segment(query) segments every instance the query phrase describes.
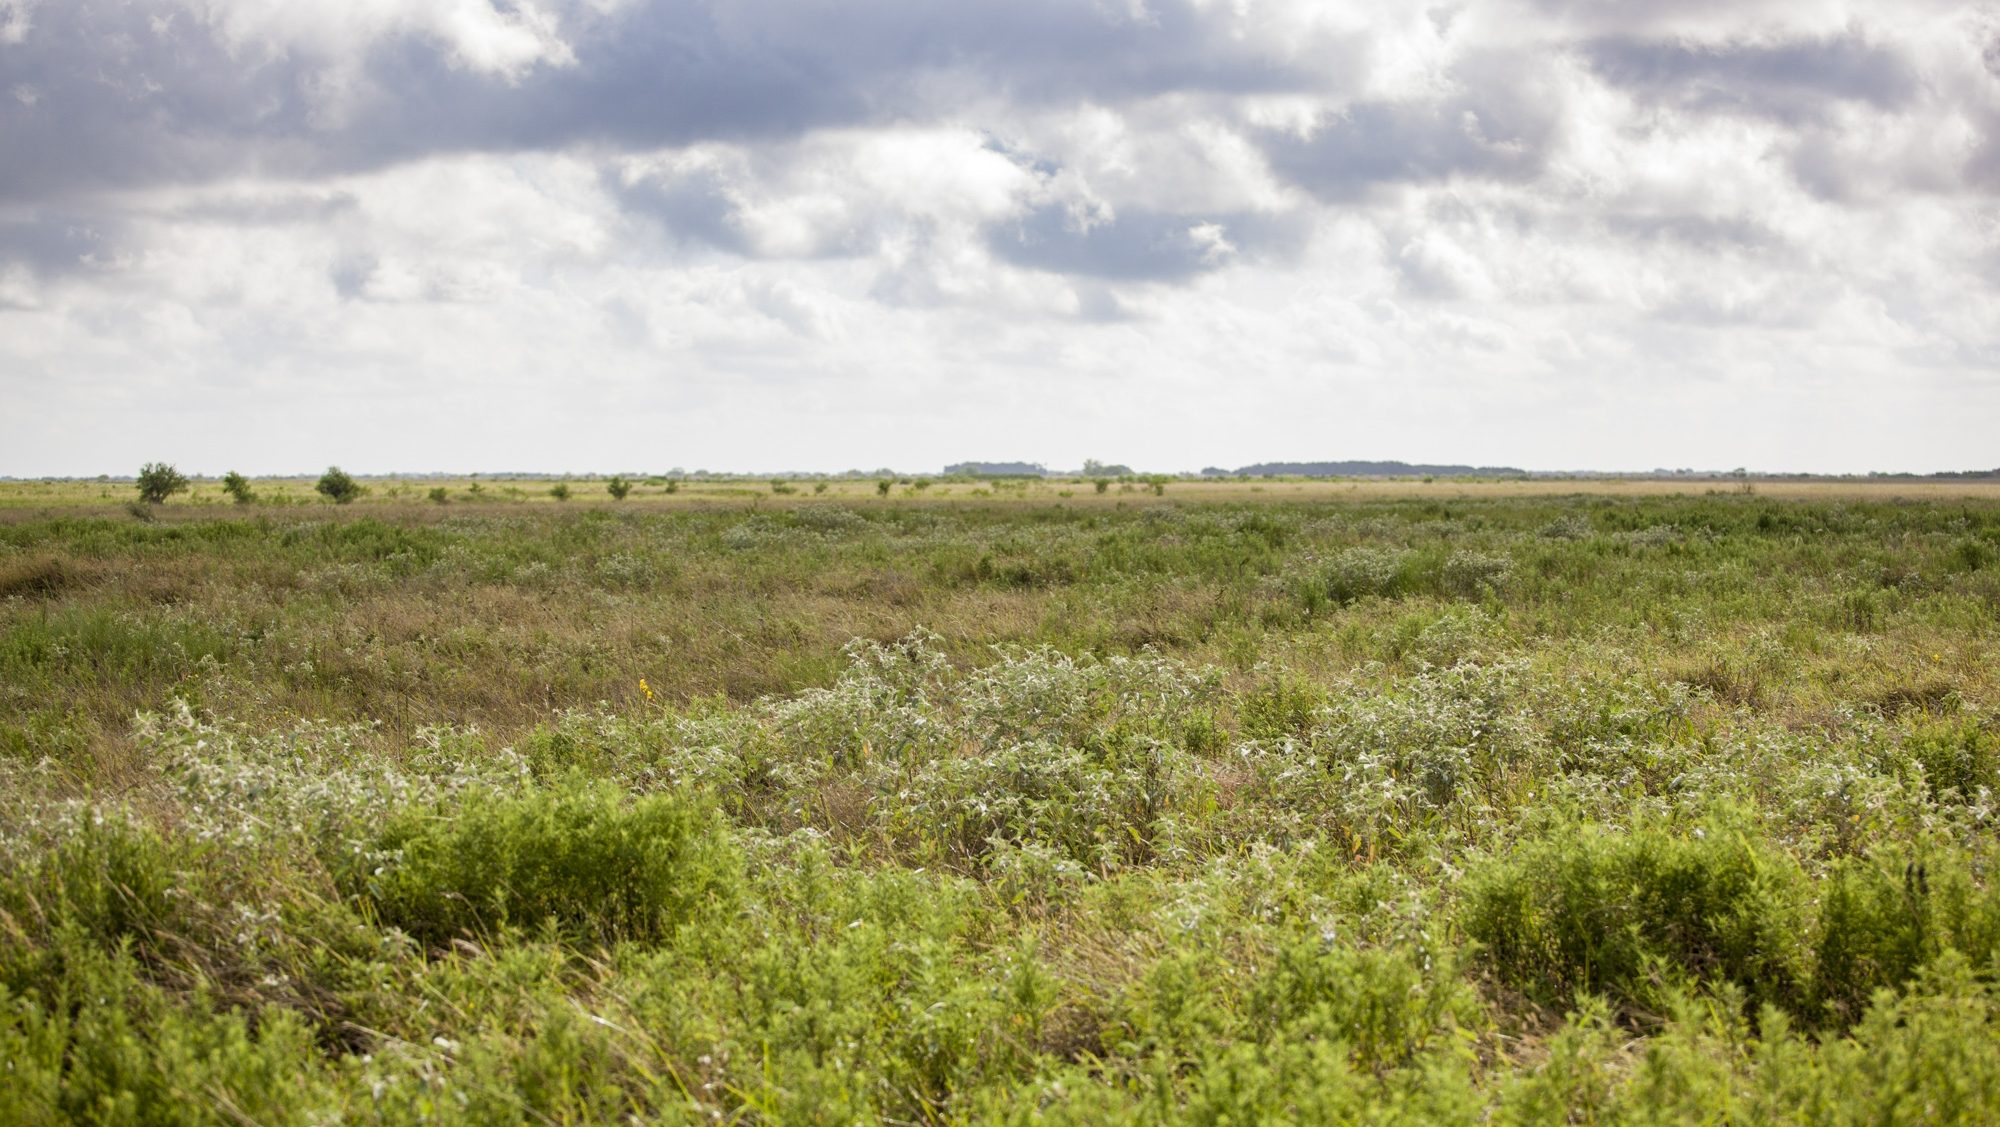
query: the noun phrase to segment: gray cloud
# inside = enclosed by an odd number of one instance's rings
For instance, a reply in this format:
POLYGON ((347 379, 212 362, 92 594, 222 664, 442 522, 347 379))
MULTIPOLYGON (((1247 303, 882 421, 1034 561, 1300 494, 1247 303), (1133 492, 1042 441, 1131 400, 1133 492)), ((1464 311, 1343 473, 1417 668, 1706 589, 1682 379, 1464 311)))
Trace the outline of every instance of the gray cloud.
POLYGON ((1744 113, 1791 122, 1819 121, 1833 103, 1850 100, 1890 111, 1910 105, 1920 89, 1914 64, 1897 50, 1851 33, 1840 37, 1772 43, 1702 43, 1606 37, 1587 44, 1584 53, 1597 73, 1613 84, 1640 93, 1648 99, 1698 113, 1744 113))
MULTIPOLYGON (((1247 447, 1212 460, 1256 461, 1277 429, 1311 446, 1347 420, 1435 447, 1440 409, 1546 449, 1554 465, 1617 461, 1632 417, 1678 418, 1677 444, 1715 417, 1812 416, 1799 441, 1847 459, 1840 419, 1786 393, 1800 375, 1863 402, 1916 403, 1919 371, 1934 405, 1902 410, 1901 449, 1932 458, 1931 418, 1976 450, 1995 404, 2000 241, 1990 218, 2000 158, 2000 15, 1944 0, 1604 0, 1471 0, 1435 10, 1303 0, 883 0, 506 0, 388 4, 323 0, 0 0, 29 17, 0 26, 0 366, 2 471, 87 468, 159 433, 152 416, 105 422, 118 388, 173 387, 221 421, 249 386, 345 465, 347 443, 454 444, 466 469, 533 446, 611 462, 745 465, 880 431, 883 406, 912 466, 960 457, 953 434, 1029 436, 1015 455, 1062 463, 1110 453, 1084 440, 1113 430, 1185 445, 1237 428, 1247 447), (361 411, 352 388, 396 389, 410 412, 361 411), (1608 421, 1571 410, 1582 387, 1624 412, 1608 421), (475 411, 481 423, 439 434, 433 420, 475 411), (1227 420, 1213 392, 1218 372, 1234 379, 1227 420), (477 445, 495 433, 515 443, 489 459, 477 445)), ((239 412, 208 433, 217 448, 276 430, 272 459, 302 458, 306 444, 239 412)), ((1752 462, 1747 452, 1674 447, 1640 462, 1752 462)), ((1519 450, 1465 448, 1452 458, 1520 462, 1519 450)))
POLYGON ((0 149, 9 155, 0 165, 0 199, 31 200, 60 196, 80 188, 172 182, 241 169, 256 159, 275 157, 290 165, 301 162, 286 150, 310 143, 313 132, 303 70, 289 58, 246 58, 233 54, 208 30, 186 17, 159 24, 165 5, 123 4, 44 4, 33 9, 32 26, 20 42, 0 45, 0 149))
POLYGON ((1458 90, 1435 100, 1363 101, 1323 116, 1306 136, 1267 132, 1263 146, 1274 168, 1316 196, 1331 201, 1358 201, 1379 187, 1468 177, 1517 182, 1538 176, 1560 135, 1563 113, 1558 96, 1539 75, 1536 60, 1511 55, 1479 55, 1462 62, 1454 73, 1458 90))
POLYGON ((1766 253, 1786 249, 1785 240, 1768 225, 1747 217, 1676 213, 1610 212, 1604 218, 1609 232, 1619 237, 1647 242, 1668 242, 1708 251, 1736 249, 1766 253))
POLYGON ((1035 270, 1115 281, 1175 281, 1234 264, 1244 257, 1296 246, 1306 232, 1300 217, 1233 213, 1212 215, 1161 213, 1142 209, 1120 209, 1115 215, 1079 214, 1057 203, 1036 207, 1015 220, 991 225, 986 233, 989 246, 1006 261, 1035 270))
POLYGON ((677 176, 641 176, 628 180, 608 172, 604 177, 605 186, 628 213, 650 220, 676 239, 738 255, 751 255, 752 249, 737 220, 737 208, 721 175, 712 169, 701 169, 677 176))
POLYGON ((11 264, 22 266, 39 275, 66 275, 84 271, 111 260, 120 245, 116 230, 109 227, 114 221, 105 217, 64 211, 36 210, 17 217, 0 217, 0 266, 11 264))
POLYGON ((0 198, 35 198, 85 188, 196 181, 250 170, 300 176, 374 168, 435 153, 550 149, 588 143, 627 149, 794 137, 818 128, 930 117, 984 101, 1054 105, 1081 99, 1119 101, 1167 93, 1208 92, 1230 95, 1309 91, 1325 85, 1327 55, 1286 60, 1232 34, 1234 16, 1225 7, 1175 0, 1152 3, 1141 16, 1063 0, 906 0, 861 6, 800 5, 783 0, 642 1, 603 13, 579 0, 556 6, 567 57, 502 75, 468 65, 435 37, 402 32, 364 39, 345 60, 315 59, 305 44, 240 43, 170 0, 147 3, 42 5, 22 43, 0 46, 0 90, 28 91, 27 98, 0 98, 0 144, 13 158, 0 167, 0 198))

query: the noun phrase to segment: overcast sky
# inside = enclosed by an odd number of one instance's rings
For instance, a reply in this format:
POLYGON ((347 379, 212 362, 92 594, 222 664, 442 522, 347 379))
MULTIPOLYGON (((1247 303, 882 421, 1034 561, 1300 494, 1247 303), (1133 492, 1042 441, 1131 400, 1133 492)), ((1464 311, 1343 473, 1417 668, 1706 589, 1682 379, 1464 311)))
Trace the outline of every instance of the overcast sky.
POLYGON ((1517 0, 1421 5, 1385 0, 0 0, 0 475, 127 473, 156 458, 190 471, 756 469, 932 468, 956 459, 1107 460, 1167 471, 1272 459, 1396 458, 1560 468, 1961 469, 2000 466, 2000 6, 1959 0, 1517 0))

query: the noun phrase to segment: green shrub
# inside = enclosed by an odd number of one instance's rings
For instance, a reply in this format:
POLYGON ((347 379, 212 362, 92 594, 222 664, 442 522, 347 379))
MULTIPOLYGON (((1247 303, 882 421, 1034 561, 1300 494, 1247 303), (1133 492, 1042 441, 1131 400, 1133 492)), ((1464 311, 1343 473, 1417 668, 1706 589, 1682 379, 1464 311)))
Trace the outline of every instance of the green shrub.
POLYGON ((449 492, 445 486, 437 486, 430 489, 427 494, 428 499, 433 503, 442 505, 449 503, 449 492))
POLYGON ((1346 1044, 1359 1065, 1370 1068, 1400 1065, 1445 1038, 1464 1021, 1474 1020, 1476 1004, 1453 959, 1438 960, 1414 944, 1376 950, 1358 950, 1315 936, 1284 946, 1247 992, 1246 1004, 1260 1040, 1287 1042, 1323 1040, 1346 1044))
POLYGON ((54 829, 53 836, 0 877, 0 919, 11 921, 12 928, 0 928, 0 983, 19 991, 33 986, 60 961, 56 938, 60 935, 105 951, 133 942, 145 949, 178 919, 175 889, 187 859, 178 859, 159 835, 119 814, 78 813, 74 821, 54 829))
POLYGON ((1336 605, 1346 605, 1367 597, 1394 598, 1409 592, 1412 553, 1396 549, 1369 547, 1356 547, 1342 550, 1319 569, 1314 582, 1315 593, 1336 605))
POLYGON ((1823 884, 1815 950, 1815 1017, 1842 1028, 1858 1018, 1878 991, 1900 989, 1919 975, 1920 970, 1950 950, 1987 967, 2000 950, 2000 895, 1978 888, 1964 858, 1946 852, 1920 858, 1885 851, 1881 856, 1845 861, 1823 884))
POLYGON ((552 498, 559 502, 567 501, 571 495, 571 490, 567 482, 560 482, 549 489, 549 493, 552 498))
POLYGON ((1506 584, 1512 570, 1512 561, 1504 556, 1465 550, 1451 552, 1445 560, 1439 575, 1439 586, 1443 593, 1457 598, 1476 599, 1499 593, 1506 584))
POLYGON ((622 501, 629 495, 633 487, 631 482, 623 477, 614 475, 606 483, 606 491, 615 500, 622 501))
POLYGON ((315 486, 316 492, 338 504, 349 504, 364 493, 365 489, 350 475, 341 470, 338 466, 331 466, 318 480, 315 486))
POLYGON ((1327 695, 1324 690, 1298 680, 1286 679, 1258 689, 1244 696, 1239 706, 1239 728, 1245 737, 1262 740, 1303 739, 1313 726, 1315 711, 1327 703, 1327 695))
POLYGON ((445 809, 405 809, 390 819, 367 852, 369 858, 392 858, 375 873, 350 861, 341 875, 346 890, 370 903, 379 919, 429 943, 548 923, 579 940, 658 939, 732 893, 737 878, 738 858, 716 814, 704 805, 668 794, 628 801, 616 786, 576 783, 514 795, 479 790, 445 809))
POLYGON ((1642 1009, 1656 1003, 1659 974, 1739 987, 1752 1007, 1772 1003, 1794 1013, 1808 1012, 1807 880, 1795 860, 1763 843, 1762 835, 1724 820, 1682 834, 1651 827, 1618 834, 1591 826, 1560 830, 1484 864, 1469 876, 1462 919, 1466 933, 1482 945, 1482 955, 1503 981, 1548 1005, 1568 1005, 1579 991, 1602 992, 1622 1004, 1642 1009))
POLYGON ((255 501, 255 493, 248 478, 233 470, 225 474, 222 480, 222 490, 238 504, 248 504, 255 501))
POLYGON ((137 960, 129 952, 65 951, 66 979, 49 997, 16 997, 0 985, 0 1123, 78 1123, 152 1125, 309 1122, 329 1112, 334 1097, 316 1075, 320 1054, 305 1023, 297 1014, 275 1006, 251 1013, 230 1011, 203 990, 183 999, 143 980, 137 960))
POLYGON ((140 470, 136 480, 139 500, 146 504, 159 504, 164 502, 173 494, 186 491, 191 483, 173 466, 166 463, 146 463, 140 470))
POLYGON ((1961 801, 1977 800, 1982 791, 2000 791, 2000 735, 1974 718, 1924 724, 1907 733, 1902 740, 1901 752, 1911 762, 1921 767, 1929 790, 1937 798, 1955 797, 1961 801))

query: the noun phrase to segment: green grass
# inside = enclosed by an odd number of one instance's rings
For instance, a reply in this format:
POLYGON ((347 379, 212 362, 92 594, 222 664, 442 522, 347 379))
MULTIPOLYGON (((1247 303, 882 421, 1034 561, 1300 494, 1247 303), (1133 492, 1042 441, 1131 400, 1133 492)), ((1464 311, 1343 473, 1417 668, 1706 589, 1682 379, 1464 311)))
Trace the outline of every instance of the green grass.
POLYGON ((2000 769, 2000 507, 1986 501, 1758 496, 1177 497, 882 499, 870 482, 781 508, 708 502, 534 504, 168 505, 155 521, 81 509, 0 521, 0 1121, 124 1123, 535 1122, 1989 1122, 2000 1116, 2000 901, 1992 823, 2000 769))

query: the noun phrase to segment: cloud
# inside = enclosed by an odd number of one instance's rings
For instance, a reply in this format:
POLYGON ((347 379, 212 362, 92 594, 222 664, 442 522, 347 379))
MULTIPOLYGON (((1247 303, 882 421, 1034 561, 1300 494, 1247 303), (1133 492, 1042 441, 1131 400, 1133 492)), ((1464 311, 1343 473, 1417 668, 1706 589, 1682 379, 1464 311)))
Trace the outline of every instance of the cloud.
POLYGON ((105 265, 118 254, 116 233, 107 229, 107 220, 103 217, 77 213, 37 209, 19 217, 0 216, 0 265, 14 265, 42 275, 66 275, 105 265))
POLYGON ((27 91, 33 103, 0 101, 0 145, 25 156, 0 173, 0 198, 29 198, 78 189, 196 181, 258 169, 295 176, 361 170, 441 152, 537 150, 598 143, 632 151, 707 141, 790 138, 818 129, 918 118, 995 101, 1042 105, 1196 92, 1235 95, 1316 89, 1325 59, 1302 48, 1339 49, 1332 38, 1308 36, 1274 52, 1271 40, 1294 25, 1195 0, 1121 6, 1050 0, 911 1, 830 7, 777 0, 508 3, 462 0, 416 5, 370 0, 136 0, 118 5, 48 5, 1 24, 19 41, 0 48, 0 89, 27 91))
POLYGON ((1450 86, 1438 97, 1397 101, 1360 101, 1320 114, 1302 133, 1274 132, 1265 136, 1265 150, 1274 168, 1317 197, 1336 202, 1357 201, 1379 188, 1469 178, 1521 182, 1538 177, 1562 136, 1562 92, 1538 59, 1512 54, 1480 54, 1461 60, 1446 76, 1450 86))
MULTIPOLYGON (((2000 410, 2000 13, 1950 0, 1476 0, 1425 9, 1392 0, 0 0, 0 473, 146 438, 141 404, 174 387, 214 421, 183 420, 219 449, 293 426, 329 447, 310 461, 357 461, 334 447, 463 449, 467 468, 510 459, 536 435, 582 460, 677 447, 666 463, 760 461, 742 451, 818 449, 827 459, 894 414, 888 433, 912 456, 956 460, 953 432, 1021 436, 1016 455, 1058 463, 1115 453, 1095 444, 1092 427, 1160 444, 1230 440, 1194 461, 1252 462, 1290 433, 1299 443, 1354 441, 1423 417, 1472 445, 1376 450, 1385 456, 1535 464, 1487 435, 1517 434, 1558 464, 1586 464, 1594 452, 1688 465, 1694 450, 1666 450, 1717 411, 1800 412, 1799 464, 1872 448, 1786 388, 1832 388, 1860 403, 1923 389, 1892 438, 1910 456, 1974 448, 1981 405, 2000 410), (1600 437, 1681 419, 1657 453, 1600 437), (328 388, 382 401, 379 418, 433 420, 369 424, 328 388), (486 435, 513 436, 508 458, 474 457, 486 435)), ((253 447, 290 459, 309 443, 253 447)))
POLYGON ((987 230, 988 243, 1004 260, 1031 269, 1089 278, 1130 281, 1179 280, 1232 265, 1248 256, 1296 244, 1304 230, 1297 217, 1257 215, 1253 213, 1191 214, 1158 213, 1139 209, 1079 209, 1051 203, 1035 207, 1018 218, 997 223, 987 230))
POLYGON ((1818 121, 1843 102, 1858 102, 1887 111, 1909 106, 1920 90, 1915 65, 1901 52, 1852 32, 1836 37, 1763 43, 1743 42, 1708 43, 1620 38, 1599 39, 1587 44, 1583 51, 1594 70, 1612 84, 1637 93, 1647 100, 1698 113, 1745 113, 1791 122, 1818 121))

